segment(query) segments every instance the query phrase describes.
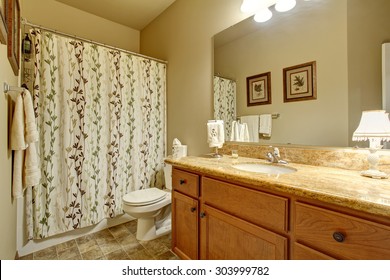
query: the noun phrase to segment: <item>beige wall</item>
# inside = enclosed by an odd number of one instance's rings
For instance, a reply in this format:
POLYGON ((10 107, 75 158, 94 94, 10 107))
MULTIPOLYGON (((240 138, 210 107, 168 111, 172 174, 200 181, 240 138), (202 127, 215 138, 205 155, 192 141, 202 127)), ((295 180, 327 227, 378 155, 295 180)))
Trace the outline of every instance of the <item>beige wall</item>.
POLYGON ((332 0, 323 2, 299 2, 294 12, 304 10, 300 15, 276 14, 271 20, 261 25, 257 31, 217 48, 214 54, 215 72, 223 76, 234 78, 237 83, 237 116, 265 114, 269 113, 279 113, 280 117, 272 122, 272 137, 268 139, 260 139, 260 144, 280 143, 284 144, 288 143, 304 145, 333 146, 343 147, 348 145, 348 112, 347 25, 347 1, 332 0), (317 70, 317 100, 312 100, 284 103, 283 96, 283 68, 305 63, 316 60, 317 70), (272 104, 247 107, 246 77, 255 75, 271 71, 271 88, 272 104), (311 7, 310 13, 306 12, 307 7, 311 7))
POLYGON ((26 18, 29 22, 87 39, 117 47, 135 52, 139 52, 139 43, 140 31, 113 22, 85 12, 74 8, 54 0, 19 0, 23 4, 22 17, 26 18))
POLYGON ((240 11, 241 0, 178 0, 166 10, 166 11, 141 32, 141 53, 167 60, 168 64, 167 85, 168 151, 170 155, 172 140, 176 137, 184 144, 188 144, 188 154, 196 155, 209 152, 206 136, 206 122, 213 116, 212 99, 213 51, 213 42, 212 38, 215 34, 240 21, 245 17, 240 11))
POLYGON ((10 102, 8 96, 3 94, 3 83, 6 82, 12 85, 17 85, 18 79, 13 72, 7 58, 7 46, 0 44, 0 87, 1 85, 0 95, 0 175, 1 180, 0 187, 0 220, 2 225, 0 232, 0 259, 14 259, 16 252, 16 203, 13 202, 11 194, 11 166, 12 160, 10 151, 8 149, 8 127, 10 111, 10 102))

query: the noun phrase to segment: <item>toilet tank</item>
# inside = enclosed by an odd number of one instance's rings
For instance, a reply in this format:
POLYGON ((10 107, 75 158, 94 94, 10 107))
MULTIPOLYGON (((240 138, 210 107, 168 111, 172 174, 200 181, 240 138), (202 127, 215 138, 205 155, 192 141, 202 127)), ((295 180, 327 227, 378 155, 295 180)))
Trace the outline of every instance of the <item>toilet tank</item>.
POLYGON ((166 188, 171 190, 172 188, 172 165, 165 163, 164 164, 164 170, 165 182, 165 186, 166 188))

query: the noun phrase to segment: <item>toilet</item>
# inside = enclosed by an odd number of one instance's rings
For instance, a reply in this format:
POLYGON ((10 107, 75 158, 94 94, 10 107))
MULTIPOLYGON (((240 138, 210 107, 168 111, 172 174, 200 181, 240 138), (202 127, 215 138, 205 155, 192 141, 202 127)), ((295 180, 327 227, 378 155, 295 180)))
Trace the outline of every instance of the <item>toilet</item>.
POLYGON ((124 212, 137 219, 137 230, 136 237, 138 240, 145 241, 152 240, 171 232, 171 203, 172 175, 172 166, 168 164, 164 164, 164 169, 165 183, 166 189, 162 190, 154 187, 135 191, 124 195, 123 198, 123 208, 124 212))

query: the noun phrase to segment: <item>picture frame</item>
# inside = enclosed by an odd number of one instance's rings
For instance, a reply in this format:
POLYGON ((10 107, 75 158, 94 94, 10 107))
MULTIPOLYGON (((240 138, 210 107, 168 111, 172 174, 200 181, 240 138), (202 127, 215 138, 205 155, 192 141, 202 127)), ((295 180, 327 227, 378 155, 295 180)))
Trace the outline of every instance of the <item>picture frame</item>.
POLYGON ((284 98, 284 102, 291 102, 307 100, 313 100, 317 99, 316 78, 316 61, 313 61, 289 67, 283 69, 283 78, 284 98))
POLYGON ((252 76, 246 78, 247 90, 247 106, 252 106, 263 105, 272 103, 271 94, 271 72, 267 72, 265 73, 259 74, 252 76))
POLYGON ((7 27, 6 14, 7 8, 6 10, 8 0, 0 0, 0 43, 2 44, 6 44, 7 42, 7 27))
POLYGON ((18 76, 19 72, 20 52, 20 9, 19 0, 7 0, 7 9, 6 13, 7 23, 7 32, 8 30, 7 39, 7 56, 12 68, 15 75, 18 76))

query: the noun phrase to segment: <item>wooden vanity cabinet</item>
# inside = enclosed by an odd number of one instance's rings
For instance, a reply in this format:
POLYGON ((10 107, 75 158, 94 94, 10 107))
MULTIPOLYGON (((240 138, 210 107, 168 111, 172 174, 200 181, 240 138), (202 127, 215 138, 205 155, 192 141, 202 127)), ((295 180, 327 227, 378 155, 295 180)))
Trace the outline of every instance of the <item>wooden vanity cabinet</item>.
POLYGON ((174 167, 172 175, 173 190, 172 195, 172 244, 173 250, 181 259, 266 259, 270 260, 279 259, 314 260, 349 259, 390 259, 390 219, 315 200, 298 197, 292 194, 286 194, 279 192, 275 194, 262 190, 260 185, 252 188, 198 174, 174 167))
POLYGON ((199 203, 198 199, 199 195, 199 175, 173 168, 172 175, 172 184, 173 188, 172 195, 172 249, 181 259, 199 259, 199 234, 198 236, 199 228, 199 221, 198 217, 199 213, 199 203))

